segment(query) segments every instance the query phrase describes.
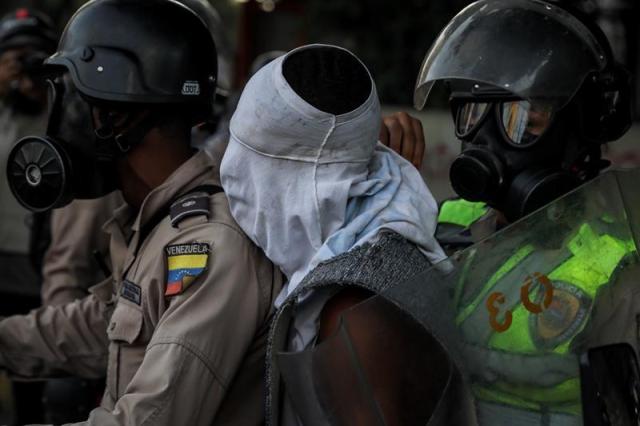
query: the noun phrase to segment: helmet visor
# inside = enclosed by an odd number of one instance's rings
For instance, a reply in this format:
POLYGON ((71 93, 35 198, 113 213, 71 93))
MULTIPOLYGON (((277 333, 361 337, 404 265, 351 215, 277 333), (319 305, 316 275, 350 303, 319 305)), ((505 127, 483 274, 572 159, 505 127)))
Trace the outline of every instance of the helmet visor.
POLYGON ((584 24, 561 8, 538 0, 480 0, 467 7, 455 17, 441 33, 428 52, 419 73, 414 94, 415 108, 422 109, 435 82, 445 80, 461 80, 483 83, 500 88, 526 100, 544 99, 558 109, 565 105, 574 95, 588 74, 604 69, 607 62, 606 54, 594 36, 584 24))

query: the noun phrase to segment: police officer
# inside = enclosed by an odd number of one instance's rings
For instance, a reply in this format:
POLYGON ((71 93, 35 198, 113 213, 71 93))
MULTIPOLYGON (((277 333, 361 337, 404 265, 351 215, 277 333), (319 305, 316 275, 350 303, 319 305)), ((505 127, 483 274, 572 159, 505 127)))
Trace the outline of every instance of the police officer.
MULTIPOLYGON (((445 28, 427 54, 417 81, 415 103, 422 109, 434 84, 442 81, 448 89, 457 137, 462 141, 462 150, 449 169, 452 186, 463 199, 445 202, 440 213, 439 240, 451 250, 461 249, 534 211, 597 176, 609 164, 601 158, 601 144, 620 138, 630 126, 629 76, 614 60, 607 39, 593 23, 552 3, 526 0, 480 0, 463 10, 445 28)), ((575 371, 550 384, 540 381, 515 379, 509 370, 545 378, 557 365, 551 360, 567 360, 580 348, 580 338, 603 291, 609 290, 628 260, 637 258, 637 247, 624 233, 616 234, 606 216, 570 227, 579 232, 547 234, 521 241, 495 270, 483 271, 469 251, 464 268, 474 272, 461 279, 460 289, 479 277, 487 280, 459 305, 455 323, 474 344, 490 350, 485 366, 486 371, 502 371, 499 376, 474 385, 479 424, 581 425, 580 381, 575 371), (493 318, 492 331, 483 337, 472 331, 491 308, 505 304, 486 297, 520 288, 519 273, 543 270, 549 270, 539 283, 553 289, 547 308, 538 312, 523 305, 510 304, 508 319, 503 313, 493 318)), ((614 321, 625 330, 635 329, 636 307, 625 318, 614 321)), ((614 316, 610 308, 604 316, 614 316)))
POLYGON ((95 378, 107 372, 107 384, 101 406, 92 412, 86 424, 259 424, 262 420, 262 384, 266 333, 273 297, 280 288, 280 273, 241 232, 230 215, 212 160, 203 152, 194 153, 189 142, 191 126, 210 115, 216 83, 216 50, 205 24, 189 9, 171 0, 95 0, 82 7, 69 21, 57 52, 46 61, 59 72, 52 81, 54 96, 47 136, 26 138, 16 145, 9 160, 8 173, 16 197, 33 211, 59 206, 73 198, 94 198, 120 188, 127 203, 105 227, 110 236, 112 276, 91 290, 90 297, 59 307, 42 308, 26 316, 8 318, 0 322, 0 364, 11 372, 29 377, 68 373, 95 378))
POLYGON ((52 210, 50 220, 50 237, 43 258, 41 295, 43 305, 59 306, 87 296, 90 285, 103 279, 109 275, 108 255, 109 245, 109 237, 103 232, 102 227, 110 218, 115 210, 123 204, 121 194, 116 191, 106 196, 93 200, 76 200, 67 206, 52 210))
MULTIPOLYGON (((32 238, 32 258, 42 264, 41 300, 43 306, 61 306, 84 298, 89 295, 89 287, 110 275, 108 262, 109 246, 109 236, 101 229, 117 208, 124 204, 119 190, 98 199, 84 200, 75 200, 67 206, 45 213, 40 213, 40 233, 32 238)), ((44 404, 44 421, 48 423, 60 424, 81 421, 87 418, 90 411, 97 406, 104 386, 104 378, 93 380, 86 380, 75 377, 53 378, 46 382, 42 399, 44 404)))

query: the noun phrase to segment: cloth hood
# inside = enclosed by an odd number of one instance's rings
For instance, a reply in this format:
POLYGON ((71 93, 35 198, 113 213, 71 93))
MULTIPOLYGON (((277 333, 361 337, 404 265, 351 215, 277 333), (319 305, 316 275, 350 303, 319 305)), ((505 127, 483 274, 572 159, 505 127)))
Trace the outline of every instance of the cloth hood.
POLYGON ((230 125, 230 141, 221 166, 221 180, 229 201, 232 214, 242 229, 286 275, 289 281, 278 299, 277 304, 295 289, 305 275, 319 263, 375 238, 383 228, 395 231, 416 244, 432 262, 444 258, 444 254, 433 237, 437 219, 437 205, 417 170, 409 162, 377 142, 382 115, 375 85, 371 79, 371 92, 365 102, 352 111, 341 115, 334 115, 315 108, 295 92, 283 75, 283 63, 292 55, 301 50, 328 46, 310 45, 292 51, 268 64, 252 77, 242 95, 230 125))
POLYGON ((326 164, 346 162, 368 163, 375 147, 379 131, 380 121, 380 105, 374 85, 367 101, 354 111, 337 116, 321 111, 308 103, 295 92, 283 76, 282 65, 287 58, 300 50, 309 49, 323 45, 310 45, 295 50, 274 60, 261 69, 246 85, 231 123, 232 139, 249 149, 269 157, 319 164, 326 164))

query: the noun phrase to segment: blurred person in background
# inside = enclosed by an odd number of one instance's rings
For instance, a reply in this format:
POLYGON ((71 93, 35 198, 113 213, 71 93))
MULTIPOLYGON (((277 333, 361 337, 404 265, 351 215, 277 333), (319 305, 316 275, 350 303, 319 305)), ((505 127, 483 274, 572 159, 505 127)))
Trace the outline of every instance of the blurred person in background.
MULTIPOLYGON (((87 297, 91 285, 102 280, 110 275, 109 254, 109 239, 102 227, 124 202, 120 192, 115 192, 95 200, 76 200, 67 206, 47 212, 36 213, 41 227, 35 228, 39 233, 33 237, 32 256, 42 272, 42 283, 41 294, 43 306, 62 306, 87 297)), ((104 389, 104 379, 85 379, 69 377, 48 380, 45 385, 43 397, 44 407, 44 417, 41 421, 54 424, 61 424, 81 421, 87 418, 89 412, 99 404, 100 396, 104 389)))
MULTIPOLYGON (((23 8, 15 11, 4 17, 0 23, 0 148, 2 164, 6 163, 9 152, 14 144, 21 138, 35 132, 42 132, 46 130, 47 110, 47 87, 44 74, 43 60, 55 50, 57 38, 53 25, 47 17, 35 11, 23 8)), ((19 204, 11 194, 7 181, 3 178, 0 183, 0 260, 4 274, 0 291, 7 293, 13 292, 32 297, 39 295, 39 283, 38 274, 29 258, 33 217, 29 211, 19 204)), ((16 306, 15 301, 3 307, 4 314, 14 313, 11 309, 23 310, 32 306, 16 306)))
MULTIPOLYGON (((2 178, 2 199, 0 206, 2 240, 5 245, 2 251, 3 269, 8 272, 2 283, 2 292, 27 295, 31 298, 27 304, 19 302, 24 298, 3 297, 4 315, 24 313, 40 304, 39 293, 43 305, 60 305, 87 296, 88 284, 101 278, 103 273, 92 255, 93 251, 108 252, 108 241, 101 229, 121 200, 116 194, 94 201, 79 201, 52 213, 31 213, 18 204, 14 197, 9 195, 6 180, 2 178)), ((19 139, 29 134, 45 132, 46 128, 47 96, 43 60, 55 50, 57 35, 52 22, 45 14, 22 7, 4 17, 0 25, 0 90, 2 94, 1 129, 2 158, 6 158, 7 152, 19 139)), ((20 423, 43 420, 39 401, 42 396, 44 403, 44 419, 57 423, 82 420, 98 401, 96 393, 100 388, 100 380, 96 383, 77 379, 54 379, 46 383, 43 397, 39 391, 39 384, 15 383, 16 421, 20 423)))
MULTIPOLYGON (((45 131, 47 120, 47 89, 44 73, 43 60, 56 50, 57 36, 53 23, 47 16, 28 8, 20 8, 4 16, 0 22, 0 163, 5 164, 10 151, 16 141, 27 135, 45 131)), ((3 278, 0 284, 0 315, 24 313, 40 304, 40 272, 32 261, 32 247, 36 233, 32 232, 39 218, 24 208, 12 195, 4 174, 0 181, 0 266, 3 271, 3 278)), ((41 420, 41 384, 13 382, 13 392, 2 393, 2 411, 7 421, 31 422, 41 420)))

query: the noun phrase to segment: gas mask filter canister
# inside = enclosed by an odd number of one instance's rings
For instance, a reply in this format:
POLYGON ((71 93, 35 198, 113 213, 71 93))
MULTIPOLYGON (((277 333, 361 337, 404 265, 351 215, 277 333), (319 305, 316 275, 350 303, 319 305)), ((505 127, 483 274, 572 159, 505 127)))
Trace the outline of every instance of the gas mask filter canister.
POLYGON ((116 189, 115 164, 116 154, 112 148, 98 142, 93 125, 90 104, 79 95, 67 74, 50 81, 50 106, 49 123, 46 136, 29 136, 22 139, 13 147, 9 155, 7 165, 7 177, 9 185, 16 199, 27 209, 37 212, 63 207, 74 199, 92 199, 106 195, 116 189))

